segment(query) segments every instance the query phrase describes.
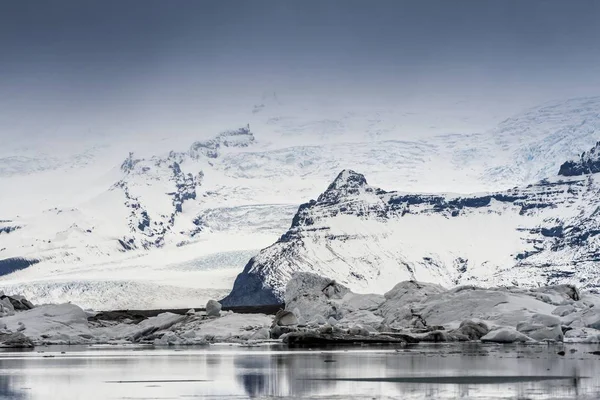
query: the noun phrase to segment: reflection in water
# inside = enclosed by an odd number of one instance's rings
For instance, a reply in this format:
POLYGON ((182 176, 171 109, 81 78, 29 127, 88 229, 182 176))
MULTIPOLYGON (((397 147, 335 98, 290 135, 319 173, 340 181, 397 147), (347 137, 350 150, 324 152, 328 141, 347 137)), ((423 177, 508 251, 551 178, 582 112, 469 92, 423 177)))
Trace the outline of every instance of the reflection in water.
POLYGON ((272 397, 277 398, 319 398, 354 399, 371 398, 408 399, 523 399, 548 399, 552 398, 579 399, 595 399, 600 397, 600 357, 589 353, 599 348, 590 346, 567 346, 566 356, 557 356, 558 346, 536 345, 504 346, 473 344, 415 346, 396 349, 392 347, 370 348, 343 348, 311 350, 291 350, 278 346, 247 348, 216 346, 205 348, 165 349, 136 351, 126 350, 92 350, 85 348, 49 348, 43 353, 0 352, 0 398, 19 400, 58 399, 95 399, 200 398, 216 399, 272 397))
MULTIPOLYGON (((0 398, 4 399, 19 400, 23 400, 27 398, 25 392, 28 388, 16 388, 15 385, 14 379, 12 379, 8 376, 0 375, 0 398)), ((0 362, 0 371, 5 368, 2 368, 0 362)))
POLYGON ((275 390, 276 380, 274 379, 268 380, 271 376, 267 373, 271 370, 272 364, 272 357, 259 357, 251 355, 247 357, 234 357, 234 364, 236 372, 236 378, 243 386, 247 395, 252 398, 261 396, 265 393, 272 392, 275 390))

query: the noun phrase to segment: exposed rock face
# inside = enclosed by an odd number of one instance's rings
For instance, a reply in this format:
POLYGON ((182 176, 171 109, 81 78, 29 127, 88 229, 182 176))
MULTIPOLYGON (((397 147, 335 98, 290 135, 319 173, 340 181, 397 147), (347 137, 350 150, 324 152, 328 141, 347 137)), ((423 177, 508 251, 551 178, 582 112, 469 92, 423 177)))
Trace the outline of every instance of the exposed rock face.
POLYGON ((600 178, 595 167, 600 147, 596 147, 582 157, 585 175, 562 172, 560 176, 530 185, 501 192, 466 196, 419 194, 388 192, 368 185, 364 176, 351 170, 343 170, 329 187, 318 198, 300 206, 288 231, 275 243, 252 258, 238 277, 230 294, 223 300, 225 305, 277 304, 283 301, 285 286, 294 272, 314 272, 335 280, 355 291, 385 293, 397 280, 414 280, 438 283, 447 287, 464 284, 476 284, 484 286, 509 285, 545 285, 574 284, 587 288, 600 287, 597 262, 600 258, 600 178))
POLYGON ((600 142, 598 142, 592 149, 581 154, 580 158, 578 160, 568 161, 561 165, 559 172, 559 175, 564 176, 577 176, 597 173, 600 172, 600 142))
POLYGON ((197 189, 201 186, 203 177, 202 171, 187 172, 184 170, 189 154, 172 152, 166 157, 153 157, 149 159, 135 159, 133 153, 123 162, 121 169, 124 174, 123 178, 112 186, 113 191, 123 191, 125 206, 129 209, 128 224, 132 235, 120 239, 123 250, 127 251, 140 248, 160 247, 164 245, 165 236, 170 233, 175 223, 175 219, 183 210, 183 204, 187 201, 197 199, 197 189), (168 197, 152 204, 147 197, 148 187, 155 187, 168 197))
POLYGON ((19 257, 13 257, 11 258, 7 258, 0 260, 0 275, 6 275, 19 270, 24 269, 39 262, 39 260, 19 257))
POLYGON ((16 225, 12 224, 10 220, 0 220, 0 234, 9 234, 17 230, 23 228, 19 225, 16 225))
POLYGON ((264 272, 257 268, 257 260, 254 256, 246 265, 242 273, 237 276, 234 283, 234 289, 228 296, 221 300, 221 303, 226 306, 241 305, 264 305, 279 304, 283 303, 282 297, 274 293, 272 286, 264 281, 268 278, 264 272))

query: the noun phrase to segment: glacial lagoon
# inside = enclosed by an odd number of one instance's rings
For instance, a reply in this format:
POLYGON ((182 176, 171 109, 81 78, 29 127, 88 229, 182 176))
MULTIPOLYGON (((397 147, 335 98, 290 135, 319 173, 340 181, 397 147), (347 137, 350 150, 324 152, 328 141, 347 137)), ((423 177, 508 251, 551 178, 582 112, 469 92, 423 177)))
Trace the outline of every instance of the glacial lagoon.
POLYGON ((0 398, 13 400, 86 399, 341 399, 600 399, 600 355, 593 354, 600 349, 600 345, 487 345, 476 343, 408 346, 309 348, 290 349, 280 344, 266 344, 254 347, 214 345, 204 347, 156 348, 104 346, 92 347, 71 347, 49 346, 27 351, 3 350, 0 354, 0 398))

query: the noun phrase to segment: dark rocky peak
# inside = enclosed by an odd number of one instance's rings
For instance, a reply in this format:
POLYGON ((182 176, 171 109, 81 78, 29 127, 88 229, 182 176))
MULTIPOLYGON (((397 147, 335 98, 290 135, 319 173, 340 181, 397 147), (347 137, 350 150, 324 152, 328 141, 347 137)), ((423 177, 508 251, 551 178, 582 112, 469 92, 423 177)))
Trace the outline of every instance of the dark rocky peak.
POLYGON ((130 151, 128 157, 124 160, 120 167, 123 172, 128 173, 132 172, 135 167, 135 165, 141 161, 140 159, 134 159, 134 153, 130 151))
POLYGON ((600 172, 600 142, 597 142, 593 148, 581 154, 580 158, 577 160, 564 162, 561 166, 558 174, 561 176, 578 176, 597 173, 600 172))
POLYGON ((349 169, 343 169, 338 175, 334 181, 329 186, 326 191, 319 196, 318 201, 320 203, 330 203, 339 201, 341 197, 356 195, 369 188, 366 178, 361 174, 349 169))
POLYGON ((21 226, 17 225, 6 225, 0 224, 0 234, 4 234, 2 233, 8 234, 22 228, 21 226))
POLYGON ((349 169, 345 169, 340 172, 336 178, 330 185, 327 190, 350 190, 368 186, 365 176, 361 174, 349 169))

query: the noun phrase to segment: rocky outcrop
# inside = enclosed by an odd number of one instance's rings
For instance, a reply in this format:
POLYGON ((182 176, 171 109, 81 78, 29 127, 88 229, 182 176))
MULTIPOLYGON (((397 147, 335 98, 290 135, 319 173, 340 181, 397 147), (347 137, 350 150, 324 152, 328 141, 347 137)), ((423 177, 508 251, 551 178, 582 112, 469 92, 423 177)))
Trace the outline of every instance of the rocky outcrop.
POLYGON ((0 276, 9 274, 16 271, 30 267, 32 265, 36 264, 40 261, 36 259, 17 257, 10 258, 0 259, 0 276))
MULTIPOLYGON (((1 220, 0 223, 0 234, 10 234, 10 233, 15 231, 21 229, 22 227, 18 225, 4 225, 1 220)), ((6 221, 9 222, 11 221, 6 221)))
POLYGON ((559 170, 559 175, 567 177, 572 176, 576 176, 592 174, 600 172, 600 142, 597 142, 595 146, 590 150, 582 153, 578 160, 568 161, 562 164, 559 170))
POLYGON ((220 301, 225 306, 248 305, 270 305, 284 303, 280 294, 275 294, 272 286, 265 282, 267 278, 266 274, 258 268, 257 262, 256 258, 252 258, 246 265, 243 271, 236 278, 234 282, 234 290, 227 296, 220 301))

